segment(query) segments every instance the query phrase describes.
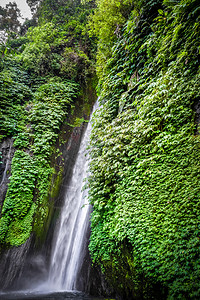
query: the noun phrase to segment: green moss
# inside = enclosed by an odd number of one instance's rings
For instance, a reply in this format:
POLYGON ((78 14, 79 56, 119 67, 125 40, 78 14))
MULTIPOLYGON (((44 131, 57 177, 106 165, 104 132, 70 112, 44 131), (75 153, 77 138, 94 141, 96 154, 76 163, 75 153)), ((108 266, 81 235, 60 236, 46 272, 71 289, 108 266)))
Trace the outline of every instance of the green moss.
POLYGON ((50 196, 51 198, 56 199, 58 197, 59 193, 62 180, 63 176, 63 172, 64 170, 62 166, 59 170, 59 171, 56 175, 56 179, 54 181, 52 186, 51 184, 50 196))
POLYGON ((6 242, 12 246, 19 246, 25 242, 29 237, 32 231, 33 218, 35 211, 36 207, 34 203, 33 203, 29 211, 23 219, 19 220, 17 220, 11 223, 8 229, 8 232, 6 238, 6 242))

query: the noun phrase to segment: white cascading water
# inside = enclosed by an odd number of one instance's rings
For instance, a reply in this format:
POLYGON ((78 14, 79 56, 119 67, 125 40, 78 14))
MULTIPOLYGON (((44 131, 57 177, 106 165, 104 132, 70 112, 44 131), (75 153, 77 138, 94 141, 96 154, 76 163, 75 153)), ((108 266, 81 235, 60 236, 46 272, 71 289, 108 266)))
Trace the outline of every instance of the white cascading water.
MULTIPOLYGON (((91 130, 91 122, 89 122, 83 137, 73 170, 73 173, 66 192, 65 199, 60 218, 60 223, 54 239, 54 243, 53 252, 51 260, 50 270, 48 283, 50 288, 58 291, 65 290, 75 290, 77 289, 76 285, 78 272, 82 264, 83 256, 83 251, 86 233, 87 233, 91 208, 88 203, 87 194, 87 190, 82 190, 85 183, 83 179, 87 177, 88 159, 86 155, 87 151, 86 150, 88 143, 91 130)), ((94 106, 93 111, 97 108, 94 106)))

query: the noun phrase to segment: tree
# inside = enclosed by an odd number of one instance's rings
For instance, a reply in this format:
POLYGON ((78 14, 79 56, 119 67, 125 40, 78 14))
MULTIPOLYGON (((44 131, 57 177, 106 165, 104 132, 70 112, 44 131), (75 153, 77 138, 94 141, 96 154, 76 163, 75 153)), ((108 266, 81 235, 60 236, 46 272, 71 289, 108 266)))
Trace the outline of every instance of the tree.
MULTIPOLYGON (((90 26, 90 33, 98 37, 99 41, 98 43, 97 64, 98 65, 97 70, 99 77, 103 71, 103 67, 107 60, 110 56, 113 43, 120 35, 120 31, 122 26, 126 21, 132 9, 134 4, 134 0, 97 0, 96 3, 97 7, 95 10, 93 15, 91 15, 89 24, 90 26)), ((89 0, 83 0, 87 2, 89 0)))
POLYGON ((42 0, 26 0, 26 1, 30 8, 33 14, 34 13, 35 13, 41 1, 42 0))
POLYGON ((18 32, 20 25, 19 17, 21 17, 20 11, 15 2, 9 2, 9 4, 7 4, 5 8, 4 8, 0 6, 0 30, 8 32, 18 32))

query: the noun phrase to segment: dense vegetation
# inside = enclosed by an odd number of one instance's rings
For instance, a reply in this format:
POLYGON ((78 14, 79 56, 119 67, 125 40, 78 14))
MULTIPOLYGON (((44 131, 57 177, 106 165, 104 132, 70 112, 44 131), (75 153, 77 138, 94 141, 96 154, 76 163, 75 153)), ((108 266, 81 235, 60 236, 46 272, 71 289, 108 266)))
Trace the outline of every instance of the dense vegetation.
POLYGON ((117 293, 125 299, 200 299, 200 241, 199 237, 200 229, 200 141, 196 109, 200 102, 200 6, 198 0, 95 0, 68 0, 27 0, 34 14, 32 19, 20 26, 18 20, 19 12, 14 4, 0 11, 3 21, 0 28, 5 33, 4 42, 0 49, 1 56, 0 65, 0 117, 1 125, 0 129, 1 141, 9 137, 14 138, 15 153, 12 163, 12 175, 1 213, 0 226, 0 241, 3 246, 20 245, 26 241, 32 231, 41 233, 49 212, 48 194, 54 170, 51 161, 60 128, 66 118, 72 111, 79 92, 94 75, 94 57, 96 53, 96 69, 99 79, 98 92, 101 105, 95 115, 90 147, 91 156, 89 185, 90 191, 90 201, 93 206, 91 225, 90 251, 94 263, 99 264, 117 293), (9 13, 13 16, 11 23, 9 13))
POLYGON ((99 62, 98 73, 100 77, 99 92, 101 107, 96 114, 90 148, 92 159, 90 167, 91 174, 89 183, 90 191, 90 200, 94 209, 92 215, 92 231, 90 243, 90 249, 94 262, 100 264, 117 291, 126 299, 200 299, 199 279, 200 275, 200 241, 199 237, 200 229, 200 187, 199 183, 200 173, 200 142, 194 108, 200 99, 200 13, 199 2, 194 0, 168 1, 109 1, 103 0, 97 2, 97 8, 90 22, 91 29, 100 39, 98 51, 99 62), (110 19, 114 20, 111 29, 107 29, 111 24, 110 19), (122 17, 117 24, 116 16, 122 17), (123 11, 129 14, 123 17, 123 11), (104 18, 108 13, 110 18, 104 18))
POLYGON ((91 77, 94 77, 93 66, 93 42, 85 30, 86 18, 90 12, 92 6, 87 4, 83 5, 78 1, 59 1, 59 7, 56 1, 45 0, 40 2, 32 20, 26 22, 20 26, 18 20, 19 12, 16 5, 9 4, 5 9, 1 9, 0 13, 2 17, 1 28, 4 32, 4 41, 0 49, 1 56, 0 65, 0 141, 12 137, 14 141, 15 153, 12 162, 12 167, 10 181, 1 212, 0 227, 0 242, 2 246, 18 246, 24 243, 33 231, 41 235, 49 213, 50 206, 48 196, 55 171, 52 165, 52 156, 62 155, 54 148, 61 126, 68 116, 73 112, 75 103, 86 86, 91 83, 91 77), (13 22, 9 23, 13 16, 13 22))

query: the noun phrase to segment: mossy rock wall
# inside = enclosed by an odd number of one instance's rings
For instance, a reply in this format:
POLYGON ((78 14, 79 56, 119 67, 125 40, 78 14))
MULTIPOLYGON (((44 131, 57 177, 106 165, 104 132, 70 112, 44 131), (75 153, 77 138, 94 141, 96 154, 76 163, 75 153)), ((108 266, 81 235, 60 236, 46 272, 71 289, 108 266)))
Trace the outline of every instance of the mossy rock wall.
MULTIPOLYGON (((81 92, 74 102, 75 103, 70 113, 63 121, 59 134, 52 149, 51 160, 49 165, 52 170, 48 180, 47 188, 44 195, 44 200, 32 213, 32 219, 29 223, 25 225, 24 230, 25 236, 23 233, 22 222, 19 223, 19 230, 22 230, 22 237, 31 240, 28 243, 20 238, 21 231, 18 233, 17 221, 12 223, 13 229, 6 234, 12 240, 17 241, 17 245, 8 250, 5 248, 10 248, 8 244, 2 247, 2 253, 1 257, 2 261, 2 266, 1 272, 2 276, 8 267, 13 277, 9 274, 3 280, 1 288, 14 288, 25 287, 23 286, 30 283, 24 279, 29 275, 33 277, 32 280, 39 280, 41 273, 41 266, 33 263, 33 261, 37 261, 36 257, 43 257, 44 269, 47 271, 50 254, 54 227, 58 218, 62 205, 66 187, 68 183, 76 157, 84 130, 89 118, 92 107, 96 99, 96 94, 90 82, 86 87, 82 88, 81 92), (15 253, 24 253, 21 258, 21 262, 13 263, 11 261, 15 253), (27 225, 31 226, 29 230, 27 230, 27 225), (25 245, 20 246, 20 242, 25 245), (3 263, 7 259, 7 264, 3 263), (18 272, 20 269, 20 277, 18 272)), ((36 187, 32 192, 33 205, 36 202, 39 195, 39 191, 36 187)), ((23 159, 19 156, 19 164, 23 164, 23 159)), ((30 166, 26 166, 26 175, 28 173, 30 166)), ((24 152, 24 156, 31 157, 28 153, 24 152)), ((23 223, 29 215, 27 214, 23 219, 23 223)), ((15 155, 15 160, 18 158, 15 155)))
MULTIPOLYGON (((200 94, 200 55, 199 51, 200 29, 199 2, 194 0, 162 1, 130 1, 131 12, 112 44, 107 44, 111 52, 106 54, 103 47, 98 49, 103 56, 107 55, 107 59, 101 66, 99 89, 101 107, 96 114, 91 141, 91 157, 89 187, 90 201, 93 206, 90 245, 89 246, 93 261, 99 265, 123 299, 146 299, 195 300, 200 298, 199 278, 200 274, 200 224, 200 186, 199 182, 200 174, 199 98, 200 94)), ((101 5, 107 1, 101 0, 97 8, 98 19, 92 18, 96 26, 105 28, 104 9, 108 9, 107 13, 111 11, 111 7, 101 5)), ((98 33, 102 38, 103 30, 98 33)), ((114 11, 111 19, 115 17, 114 11)))

